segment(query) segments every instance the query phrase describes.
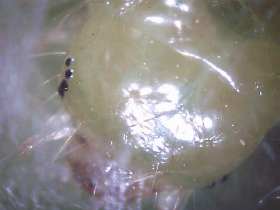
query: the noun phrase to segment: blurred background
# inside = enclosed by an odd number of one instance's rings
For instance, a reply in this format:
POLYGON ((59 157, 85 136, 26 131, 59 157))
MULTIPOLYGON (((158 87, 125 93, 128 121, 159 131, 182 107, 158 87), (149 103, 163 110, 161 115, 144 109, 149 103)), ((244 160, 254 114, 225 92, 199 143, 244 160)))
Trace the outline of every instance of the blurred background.
POLYGON ((1 68, 0 85, 1 89, 0 98, 0 183, 0 209, 91 209, 91 198, 84 192, 79 189, 72 180, 63 153, 57 157, 58 151, 66 139, 53 140, 67 124, 57 113, 62 107, 59 97, 55 95, 58 85, 58 79, 57 75, 60 71, 65 58, 65 54, 73 35, 72 29, 78 29, 77 25, 82 24, 87 13, 82 7, 86 8, 84 1, 13 0, 9 1, 0 0, 0 60, 1 68), (50 120, 52 116, 57 118, 50 120), (38 138, 32 138, 35 134, 38 138), (52 123, 51 127, 47 122, 52 123))
MULTIPOLYGON (((55 94, 57 90, 59 73, 67 51, 77 32, 89 15, 88 3, 93 1, 79 0, 0 0, 0 122, 0 209, 92 209, 92 201, 89 195, 78 188, 72 180, 63 151, 58 154, 67 137, 68 120, 64 118, 62 107, 59 97, 55 94)), ((177 209, 206 210, 230 209, 235 210, 263 209, 275 210, 280 208, 280 126, 275 125, 267 134, 263 142, 249 159, 237 169, 227 176, 205 188, 194 190, 189 198, 177 209)), ((209 10, 217 20, 216 27, 225 28, 229 27, 245 36, 250 36, 253 30, 265 28, 265 36, 280 45, 280 14, 278 1, 268 0, 235 1, 227 0, 205 0, 205 4, 210 6, 217 3, 216 9, 209 10)))

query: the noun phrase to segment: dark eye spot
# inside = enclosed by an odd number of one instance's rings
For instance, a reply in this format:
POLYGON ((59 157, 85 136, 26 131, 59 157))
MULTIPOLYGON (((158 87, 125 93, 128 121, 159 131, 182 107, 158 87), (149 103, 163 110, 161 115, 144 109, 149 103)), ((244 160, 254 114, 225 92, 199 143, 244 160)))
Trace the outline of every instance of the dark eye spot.
POLYGON ((71 62, 74 60, 72 58, 68 58, 65 60, 65 64, 67 67, 71 65, 71 62))
POLYGON ((66 79, 72 78, 73 76, 73 74, 74 70, 68 69, 65 71, 65 75, 66 79))
POLYGON ((65 93, 68 89, 68 85, 66 81, 67 80, 62 80, 62 81, 59 86, 58 88, 58 92, 61 97, 65 96, 64 95, 64 91, 65 93))

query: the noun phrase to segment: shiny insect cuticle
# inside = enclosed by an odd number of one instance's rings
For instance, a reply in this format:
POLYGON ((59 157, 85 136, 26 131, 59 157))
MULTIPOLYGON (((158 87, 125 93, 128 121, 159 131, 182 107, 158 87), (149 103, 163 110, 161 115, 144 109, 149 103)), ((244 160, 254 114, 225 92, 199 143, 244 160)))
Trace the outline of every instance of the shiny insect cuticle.
POLYGON ((0 163, 2 168, 0 209, 134 209, 215 210, 280 209, 280 53, 280 0, 79 0, 41 0, 30 1, 1 1, 0 11, 2 32, 0 40, 1 86, 1 123, 2 149, 0 163))
POLYGON ((73 72, 75 71, 71 69, 67 69, 65 72, 65 78, 68 79, 72 78, 73 76, 73 72))
POLYGON ((68 57, 67 59, 66 57, 65 64, 68 68, 71 64, 73 60, 72 58, 68 57))
MULTIPOLYGON (((68 157, 74 176, 81 176, 81 170, 85 178, 75 180, 91 194, 96 185, 105 193, 124 185, 124 199, 140 180, 144 180, 144 185, 149 187, 150 192, 162 192, 161 187, 188 188, 205 187, 210 189, 227 181, 229 173, 238 166, 253 152, 260 142, 260 138, 270 126, 274 124, 274 118, 270 123, 271 115, 269 110, 274 109, 278 111, 275 104, 265 99, 278 96, 270 91, 271 86, 277 84, 266 76, 275 72, 274 68, 268 68, 262 60, 270 62, 271 66, 277 66, 274 51, 279 52, 272 42, 266 43, 261 40, 246 40, 234 33, 233 38, 238 40, 221 39, 211 26, 214 22, 207 9, 203 10, 204 18, 197 17, 196 13, 189 13, 190 17, 183 15, 182 22, 174 21, 176 26, 185 30, 182 34, 174 31, 173 27, 166 25, 166 32, 181 40, 181 35, 190 36, 192 40, 186 44, 182 43, 182 49, 166 43, 168 39, 155 31, 161 29, 154 16, 148 18, 144 15, 132 21, 134 14, 130 9, 124 16, 111 15, 110 5, 102 5, 85 24, 68 53, 75 57, 75 64, 73 58, 67 57, 61 73, 61 81, 58 91, 62 98, 68 89, 67 79, 71 89, 63 100, 65 107, 71 115, 73 123, 78 128, 68 142, 69 153, 68 157), (119 183, 115 185, 111 176, 113 173, 119 183), (205 28, 207 35, 199 33, 201 28, 205 28), (192 24, 189 19, 201 18, 192 24), (264 51, 272 53, 268 55, 260 53, 264 51), (146 21, 147 25, 140 25, 146 21), (241 57, 235 56, 242 53, 241 57)), ((145 14, 147 6, 143 4, 132 11, 145 14)), ((158 2, 154 5, 150 2, 148 6, 157 12, 162 5, 158 2)), ((199 11, 200 5, 193 7, 199 11)))
MULTIPOLYGON (((66 80, 64 78, 60 83, 60 84, 58 88, 58 93, 62 98, 64 95, 64 94, 68 89, 68 84, 66 80)), ((74 70, 69 68, 64 72, 64 77, 67 79, 69 79, 73 77, 73 74, 74 70)), ((65 66, 70 67, 72 62, 74 61, 74 59, 70 57, 67 57, 64 62, 65 66)))
POLYGON ((62 80, 58 88, 58 92, 61 97, 63 97, 65 92, 68 90, 68 84, 66 80, 62 80))

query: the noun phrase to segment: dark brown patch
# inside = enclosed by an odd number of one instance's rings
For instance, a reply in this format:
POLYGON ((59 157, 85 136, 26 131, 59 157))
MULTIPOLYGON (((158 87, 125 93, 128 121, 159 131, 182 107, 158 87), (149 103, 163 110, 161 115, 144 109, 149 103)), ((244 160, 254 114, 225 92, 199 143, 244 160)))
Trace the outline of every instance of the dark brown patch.
POLYGON ((75 138, 80 145, 86 144, 87 142, 86 137, 83 135, 76 134, 75 137, 75 138))
POLYGON ((95 189, 95 186, 90 176, 88 176, 88 173, 87 168, 89 167, 88 164, 83 163, 79 162, 75 162, 75 163, 70 161, 70 163, 74 180, 85 190, 90 194, 93 194, 95 189))

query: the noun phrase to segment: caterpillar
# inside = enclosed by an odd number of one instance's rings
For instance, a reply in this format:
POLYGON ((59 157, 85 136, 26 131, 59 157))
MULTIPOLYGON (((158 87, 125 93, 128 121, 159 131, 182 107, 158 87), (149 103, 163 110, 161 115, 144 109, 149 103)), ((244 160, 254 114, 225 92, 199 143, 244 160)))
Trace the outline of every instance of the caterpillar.
POLYGON ((243 162, 257 147, 267 131, 278 122, 278 117, 274 117, 279 111, 278 102, 270 99, 279 98, 278 79, 271 78, 277 73, 279 48, 275 43, 259 38, 251 38, 237 34, 233 29, 229 39, 213 28, 214 20, 203 4, 191 1, 186 4, 170 4, 159 1, 144 1, 135 3, 105 2, 94 6, 92 14, 83 27, 70 49, 62 69, 58 91, 76 129, 68 144, 70 152, 68 157, 75 179, 82 187, 105 203, 114 201, 118 207, 138 199, 139 194, 145 196, 170 190, 201 187, 205 186, 227 174, 243 162))
MULTIPOLYGON (((2 149, 4 157, 1 161, 3 177, 1 196, 6 203, 1 204, 3 208, 52 208, 60 208, 117 209, 184 209, 192 189, 208 187, 214 190, 226 184, 227 175, 245 161, 259 145, 267 131, 279 122, 279 72, 279 46, 277 22, 277 3, 265 2, 259 5, 255 2, 239 1, 95 1, 90 0, 78 2, 69 0, 34 3, 25 2, 19 5, 20 16, 34 6, 34 14, 44 14, 42 8, 46 7, 46 28, 42 28, 39 36, 37 27, 41 19, 30 16, 30 25, 23 21, 18 33, 0 39, 1 53, 6 46, 17 52, 11 45, 1 43, 12 43, 20 34, 29 33, 24 39, 14 43, 28 43, 20 45, 22 49, 35 41, 34 37, 39 39, 32 56, 30 49, 17 54, 13 63, 19 74, 11 74, 0 82, 6 92, 4 100, 12 106, 0 105, 11 117, 1 129, 12 133, 2 138, 10 142, 2 149), (33 132, 36 135, 21 143, 19 157, 7 149, 10 144, 17 144, 33 132), (10 98, 11 84, 16 85, 22 94, 10 98), (80 191, 70 182, 71 176, 86 191, 80 191), (46 94, 47 100, 37 109, 32 109, 46 94), (73 191, 67 201, 62 197, 73 191), (41 75, 34 71, 34 66, 38 68, 41 75), (66 156, 67 164, 60 163, 66 156), (28 88, 22 89, 24 81, 28 88), (38 89, 33 84, 41 83, 38 89), (58 107, 66 110, 57 112, 58 107), (52 178, 55 184, 48 184, 52 178), (40 77, 48 77, 43 82, 40 77), (37 130, 43 125, 42 131, 37 130)), ((14 24, 12 17, 7 21, 6 28, 14 24)), ((0 63, 9 53, 0 55, 0 63)), ((4 65, 4 76, 10 70, 4 65)))

